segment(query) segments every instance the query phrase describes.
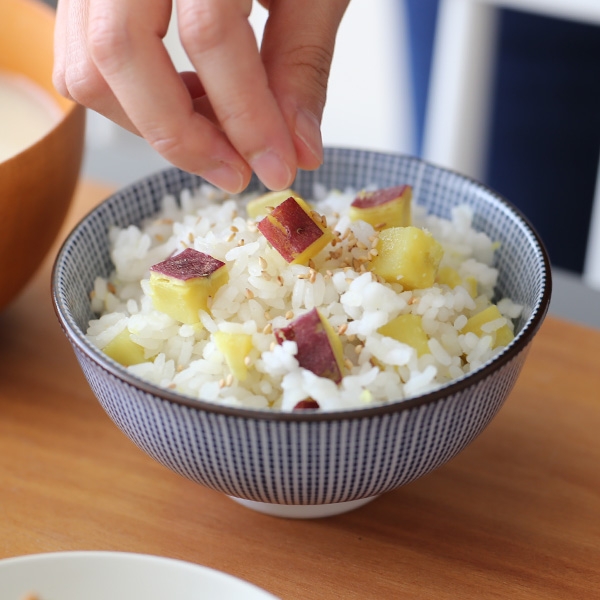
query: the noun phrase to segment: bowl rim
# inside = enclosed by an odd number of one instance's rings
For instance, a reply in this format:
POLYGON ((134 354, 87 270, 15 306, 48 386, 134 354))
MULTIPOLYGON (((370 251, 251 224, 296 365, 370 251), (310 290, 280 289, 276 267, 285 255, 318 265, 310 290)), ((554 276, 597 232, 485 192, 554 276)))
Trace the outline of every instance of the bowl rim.
MULTIPOLYGON (((552 290, 552 275, 549 255, 540 236, 524 213, 503 196, 477 180, 451 169, 441 167, 423 159, 402 153, 359 150, 371 155, 392 156, 408 159, 458 177, 485 192, 515 217, 531 236, 542 260, 542 280, 543 290, 537 306, 513 340, 499 353, 476 370, 423 394, 366 407, 358 407, 334 411, 309 410, 297 411, 283 411, 268 409, 230 406, 189 396, 158 386, 131 373, 124 367, 111 359, 89 341, 70 316, 57 292, 59 264, 64 260, 67 247, 82 224, 116 195, 124 193, 145 181, 162 179, 168 173, 181 171, 175 167, 167 167, 117 190, 85 214, 74 226, 61 245, 53 265, 51 279, 52 300, 56 315, 64 332, 74 346, 110 375, 147 394, 168 402, 223 416, 266 421, 343 421, 382 416, 434 403, 449 398, 479 383, 514 359, 529 346, 544 320, 549 309, 552 290)), ((328 146, 326 150, 354 151, 359 149, 328 146)))

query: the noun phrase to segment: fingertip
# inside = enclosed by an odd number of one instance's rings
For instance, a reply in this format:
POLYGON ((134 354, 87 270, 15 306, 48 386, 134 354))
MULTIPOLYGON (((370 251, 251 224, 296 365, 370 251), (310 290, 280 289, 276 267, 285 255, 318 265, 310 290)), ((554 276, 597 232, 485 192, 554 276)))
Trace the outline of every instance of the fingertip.
POLYGON ((229 163, 222 163, 218 166, 201 173, 201 176, 210 183, 230 193, 235 194, 241 193, 248 185, 251 174, 248 169, 240 169, 236 166, 229 163))
POLYGON ((296 114, 294 130, 294 141, 296 149, 298 161, 298 166, 303 169, 312 170, 316 169, 322 165, 323 161, 323 145, 319 120, 313 113, 305 109, 299 109, 296 114))
POLYGON ((249 161, 250 165, 258 177, 269 189, 277 191, 290 187, 295 177, 295 166, 293 169, 284 158, 275 149, 269 149, 252 156, 249 161))

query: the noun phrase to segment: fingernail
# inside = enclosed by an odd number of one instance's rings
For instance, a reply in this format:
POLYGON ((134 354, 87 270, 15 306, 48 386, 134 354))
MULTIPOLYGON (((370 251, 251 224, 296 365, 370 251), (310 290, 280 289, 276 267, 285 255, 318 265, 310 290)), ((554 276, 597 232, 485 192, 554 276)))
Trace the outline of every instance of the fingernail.
POLYGON ((321 165, 323 161, 323 147, 319 119, 312 113, 301 108, 297 113, 295 127, 295 134, 306 146, 315 157, 321 165))
POLYGON ((272 150, 268 150, 253 157, 249 162, 252 168, 261 181, 268 187, 274 190, 279 190, 284 189, 290 185, 292 181, 292 172, 290 168, 278 153, 272 150))
POLYGON ((223 162, 220 166, 202 173, 201 176, 214 185, 223 189, 231 193, 239 193, 244 188, 244 176, 240 171, 231 165, 223 162))

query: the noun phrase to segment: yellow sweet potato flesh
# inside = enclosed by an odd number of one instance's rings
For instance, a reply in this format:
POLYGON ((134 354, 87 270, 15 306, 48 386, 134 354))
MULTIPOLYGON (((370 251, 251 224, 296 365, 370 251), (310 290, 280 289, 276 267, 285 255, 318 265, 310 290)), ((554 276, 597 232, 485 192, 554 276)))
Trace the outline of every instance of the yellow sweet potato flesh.
POLYGON ((199 322, 199 310, 209 312, 209 301, 216 293, 220 287, 228 281, 228 269, 224 266, 214 271, 210 276, 193 278, 184 281, 166 276, 160 273, 151 272, 150 279, 150 287, 153 304, 156 309, 167 314, 177 321, 187 324, 194 324, 199 322))
POLYGON ((420 315, 415 315, 410 313, 398 316, 387 323, 378 329, 379 333, 415 348, 419 357, 430 352, 428 344, 428 337, 422 325, 422 319, 420 315))
POLYGON ((454 288, 460 285, 466 289, 472 298, 477 297, 477 282, 476 278, 471 276, 467 277, 463 280, 456 269, 448 266, 439 268, 436 278, 437 283, 444 285, 448 285, 450 288, 454 288))
POLYGON ((371 270, 386 281, 390 283, 400 283, 406 290, 428 288, 434 284, 440 262, 443 256, 443 248, 428 232, 413 226, 408 227, 396 227, 382 230, 379 235, 379 241, 377 245, 377 254, 371 262, 371 270))
POLYGON ((496 305, 493 304, 486 308, 468 319, 466 325, 462 328, 461 333, 466 333, 471 332, 480 337, 484 335, 492 335, 492 348, 508 345, 514 337, 512 330, 508 324, 503 325, 491 333, 486 333, 482 327, 487 323, 494 321, 503 317, 496 305))
POLYGON ((129 329, 126 328, 106 345, 103 350, 112 359, 124 366, 129 366, 142 363, 148 361, 145 357, 145 351, 143 347, 131 340, 129 329))
POLYGON ((252 336, 248 334, 218 331, 213 334, 214 340, 219 350, 223 355, 234 377, 240 381, 244 381, 247 377, 248 373, 248 368, 246 363, 246 359, 253 347, 252 340, 252 336))

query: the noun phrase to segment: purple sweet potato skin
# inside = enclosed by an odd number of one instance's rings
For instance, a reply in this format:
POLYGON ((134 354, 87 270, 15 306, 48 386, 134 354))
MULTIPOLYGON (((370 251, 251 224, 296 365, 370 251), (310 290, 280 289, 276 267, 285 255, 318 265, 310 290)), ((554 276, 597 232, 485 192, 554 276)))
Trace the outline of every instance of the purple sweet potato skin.
POLYGON ((217 270, 225 265, 225 263, 211 256, 188 247, 179 254, 168 258, 162 262, 152 266, 150 269, 153 272, 162 274, 170 278, 185 281, 196 278, 209 276, 217 270))
POLYGON ((362 192, 356 197, 352 203, 352 206, 356 208, 370 208, 390 202, 403 195, 408 186, 404 185, 377 190, 372 192, 362 192))
POLYGON ((313 309, 296 319, 287 326, 274 331, 275 337, 280 344, 287 340, 297 342, 298 350, 296 357, 301 367, 311 371, 318 376, 331 379, 337 383, 342 380, 342 374, 339 369, 335 356, 317 309, 313 309))
POLYGON ((271 244, 282 256, 288 263, 292 261, 308 247, 323 235, 322 231, 299 205, 294 198, 292 196, 273 209, 271 213, 257 224, 258 228, 271 244), (277 221, 279 226, 272 222, 277 221))

